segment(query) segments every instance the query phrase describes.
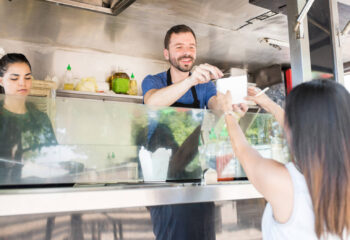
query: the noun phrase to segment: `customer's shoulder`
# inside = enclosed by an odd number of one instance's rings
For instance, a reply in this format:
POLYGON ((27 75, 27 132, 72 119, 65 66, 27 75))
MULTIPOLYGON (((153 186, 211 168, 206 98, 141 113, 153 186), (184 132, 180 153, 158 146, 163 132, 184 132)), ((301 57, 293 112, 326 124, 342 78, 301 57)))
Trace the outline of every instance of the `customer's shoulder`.
POLYGON ((289 162, 285 164, 285 166, 290 174, 300 176, 298 177, 303 177, 302 173, 299 171, 295 164, 296 163, 291 162, 289 162))
POLYGON ((285 165, 291 177, 294 187, 295 188, 302 191, 308 191, 308 188, 305 177, 295 164, 296 163, 290 162, 286 164, 285 165))

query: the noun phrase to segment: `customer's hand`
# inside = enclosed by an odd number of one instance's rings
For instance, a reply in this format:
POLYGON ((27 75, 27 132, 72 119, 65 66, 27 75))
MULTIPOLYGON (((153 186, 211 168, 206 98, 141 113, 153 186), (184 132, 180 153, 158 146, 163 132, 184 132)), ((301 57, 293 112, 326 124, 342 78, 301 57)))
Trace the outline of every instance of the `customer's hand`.
POLYGON ((206 83, 213 79, 217 79, 223 77, 223 73, 216 67, 205 63, 206 64, 202 64, 196 67, 195 68, 189 78, 190 81, 192 86, 194 86, 198 84, 201 84, 206 83))
POLYGON ((225 94, 220 93, 222 92, 217 92, 217 102, 220 107, 221 111, 224 112, 232 111, 233 108, 232 104, 232 100, 230 92, 229 91, 225 94))
POLYGON ((227 113, 231 111, 236 112, 239 117, 243 117, 247 111, 248 109, 248 105, 244 103, 236 104, 232 104, 232 97, 230 91, 227 91, 226 94, 223 94, 219 92, 217 94, 217 100, 219 105, 221 109, 224 113, 227 113))
POLYGON ((248 87, 248 95, 245 99, 249 101, 252 101, 259 105, 262 108, 269 112, 271 111, 271 107, 275 104, 265 93, 260 94, 262 95, 257 96, 261 90, 259 88, 253 87, 248 87))
POLYGON ((234 104, 233 107, 233 111, 238 114, 239 117, 243 117, 246 113, 248 110, 248 105, 244 103, 239 103, 241 104, 234 104))

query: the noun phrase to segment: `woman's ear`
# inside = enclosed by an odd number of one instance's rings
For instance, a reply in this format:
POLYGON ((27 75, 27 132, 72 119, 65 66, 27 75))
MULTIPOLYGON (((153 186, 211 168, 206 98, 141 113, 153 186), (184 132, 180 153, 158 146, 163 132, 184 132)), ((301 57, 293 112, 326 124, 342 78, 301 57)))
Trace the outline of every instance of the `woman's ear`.
POLYGON ((0 77, 0 86, 4 87, 3 86, 3 77, 0 77))

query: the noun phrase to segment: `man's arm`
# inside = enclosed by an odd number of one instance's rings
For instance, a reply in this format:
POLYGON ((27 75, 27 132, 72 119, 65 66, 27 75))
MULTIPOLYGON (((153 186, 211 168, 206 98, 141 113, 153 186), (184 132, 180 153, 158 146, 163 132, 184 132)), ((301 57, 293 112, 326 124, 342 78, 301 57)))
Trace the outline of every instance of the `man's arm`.
POLYGON ((176 102, 182 96, 192 87, 191 78, 187 78, 182 81, 163 88, 161 89, 152 89, 147 92, 144 96, 144 103, 147 104, 157 106, 169 106, 176 102))
POLYGON ((217 96, 213 96, 209 99, 208 104, 208 108, 212 110, 221 110, 222 108, 219 103, 217 99, 217 96))
POLYGON ((212 79, 217 79, 223 76, 223 73, 217 68, 208 64, 202 64, 197 66, 190 77, 187 78, 182 81, 175 83, 170 86, 165 87, 160 89, 152 89, 148 91, 144 96, 144 103, 146 104, 160 106, 169 106, 176 102, 180 98, 193 86, 199 84, 203 84, 208 82, 212 79))

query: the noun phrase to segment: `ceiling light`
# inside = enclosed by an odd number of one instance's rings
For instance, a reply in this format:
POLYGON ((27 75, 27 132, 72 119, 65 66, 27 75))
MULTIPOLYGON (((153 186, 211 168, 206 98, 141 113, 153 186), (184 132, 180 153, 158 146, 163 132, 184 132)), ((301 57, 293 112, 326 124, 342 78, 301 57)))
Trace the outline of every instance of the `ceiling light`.
POLYGON ((268 38, 261 38, 259 42, 267 43, 267 44, 271 45, 271 46, 279 49, 280 51, 281 49, 281 47, 289 47, 289 43, 284 41, 268 38))

